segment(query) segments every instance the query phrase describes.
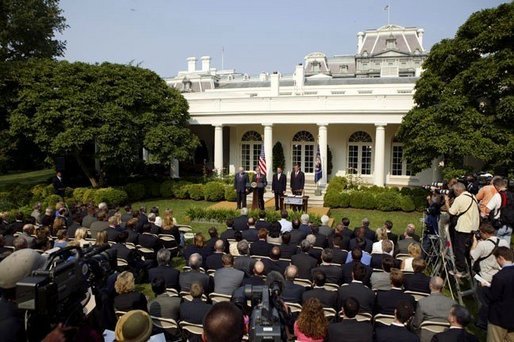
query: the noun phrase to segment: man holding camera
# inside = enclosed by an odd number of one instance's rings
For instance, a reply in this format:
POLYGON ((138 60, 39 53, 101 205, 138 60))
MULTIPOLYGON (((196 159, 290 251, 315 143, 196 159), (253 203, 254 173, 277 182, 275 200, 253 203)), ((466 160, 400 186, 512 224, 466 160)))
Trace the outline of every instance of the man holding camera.
MULTIPOLYGON (((497 247, 502 246, 509 247, 506 241, 495 236, 495 229, 490 223, 482 223, 477 234, 473 234, 473 242, 471 246, 470 255, 472 260, 473 270, 478 274, 486 281, 490 283, 493 277, 500 269, 500 267, 493 254, 494 251, 497 247)), ((482 329, 486 329, 487 321, 488 303, 484 295, 482 286, 478 285, 477 288, 477 295, 481 305, 479 309, 476 325, 482 329)))
POLYGON ((454 228, 450 227, 450 235, 452 238, 453 250, 455 257, 455 262, 457 270, 456 276, 462 276, 462 272, 466 272, 466 256, 472 236, 472 232, 478 230, 480 223, 480 215, 477 201, 473 195, 466 191, 466 187, 463 183, 457 182, 453 187, 455 198, 450 206, 450 199, 448 195, 445 195, 445 203, 448 210, 449 214, 457 218, 457 221, 454 228))

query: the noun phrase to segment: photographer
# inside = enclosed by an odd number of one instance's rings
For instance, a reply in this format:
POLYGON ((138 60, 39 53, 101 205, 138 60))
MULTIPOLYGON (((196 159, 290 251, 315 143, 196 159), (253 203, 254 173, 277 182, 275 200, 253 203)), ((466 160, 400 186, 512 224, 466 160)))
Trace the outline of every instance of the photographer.
MULTIPOLYGON (((492 277, 498 272, 500 268, 493 254, 494 251, 497 247, 502 246, 509 247, 506 241, 495 236, 495 228, 489 223, 482 223, 480 226, 479 231, 473 234, 473 241, 471 247, 470 254, 472 261, 473 271, 481 276, 485 280, 488 282, 492 282, 492 277)), ((479 311, 476 325, 485 329, 487 325, 487 318, 488 304, 483 293, 482 285, 478 284, 477 287, 477 295, 481 305, 479 311)))
POLYGON ((455 198, 451 206, 449 196, 445 194, 445 204, 448 209, 449 214, 453 216, 454 226, 450 223, 450 235, 452 239, 453 249, 455 257, 455 265, 457 269, 456 276, 462 276, 462 272, 466 272, 466 258, 471 238, 472 232, 479 228, 480 218, 478 204, 474 196, 467 191, 464 184, 458 182, 453 185, 452 189, 454 190, 455 198))
POLYGON ((508 223, 506 218, 508 215, 503 216, 503 211, 509 210, 510 201, 509 194, 507 191, 508 181, 502 178, 493 180, 493 185, 496 191, 496 192, 486 206, 485 213, 482 217, 487 217, 495 229, 497 229, 496 235, 500 238, 506 241, 508 246, 510 246, 512 231, 512 227, 508 223))

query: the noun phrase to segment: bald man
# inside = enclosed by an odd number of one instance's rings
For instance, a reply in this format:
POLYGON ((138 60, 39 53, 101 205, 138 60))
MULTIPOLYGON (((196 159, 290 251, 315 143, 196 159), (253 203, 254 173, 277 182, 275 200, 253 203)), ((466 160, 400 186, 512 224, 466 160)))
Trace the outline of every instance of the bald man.
POLYGON ((203 331, 202 338, 204 342, 239 342, 242 340, 244 333, 244 324, 243 315, 240 309, 230 302, 221 302, 214 305, 206 315, 203 324, 203 331))
POLYGON ((255 261, 252 269, 252 273, 251 276, 243 279, 242 286, 248 285, 257 286, 261 286, 265 284, 264 277, 263 279, 265 267, 263 262, 261 261, 255 261))
POLYGON ((286 268, 284 275, 285 279, 284 288, 281 296, 285 302, 288 302, 301 304, 303 295, 305 291, 304 287, 293 283, 298 273, 298 269, 295 265, 291 265, 286 268))

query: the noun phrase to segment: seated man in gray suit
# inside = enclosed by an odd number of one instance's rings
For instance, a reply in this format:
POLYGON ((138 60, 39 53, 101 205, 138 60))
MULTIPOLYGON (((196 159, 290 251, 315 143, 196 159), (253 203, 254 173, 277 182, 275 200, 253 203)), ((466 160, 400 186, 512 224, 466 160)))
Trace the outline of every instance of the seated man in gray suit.
POLYGON ((151 316, 166 318, 170 318, 176 320, 179 318, 179 313, 181 298, 177 296, 173 297, 169 296, 166 292, 166 286, 164 278, 158 276, 153 279, 151 283, 152 289, 156 297, 148 303, 148 311, 151 316))
POLYGON ((242 283, 244 276, 244 272, 233 267, 234 259, 232 255, 228 254, 224 254, 222 257, 223 268, 217 270, 214 276, 214 292, 221 294, 232 295, 233 291, 240 287, 242 283))
POLYGON ((210 293, 209 289, 211 288, 210 283, 210 277, 201 270, 200 270, 203 260, 202 256, 198 253, 193 253, 189 258, 189 266, 192 270, 185 272, 180 272, 179 279, 179 283, 181 291, 189 292, 192 284, 196 282, 201 284, 206 294, 210 293))
POLYGON ((373 271, 371 278, 371 288, 374 290, 380 290, 387 291, 391 289, 390 273, 392 268, 394 267, 394 260, 392 256, 388 255, 384 255, 382 259, 382 268, 383 272, 373 271))
POLYGON ((423 298, 418 301, 417 309, 413 320, 412 325, 415 330, 418 330, 423 321, 435 321, 446 322, 452 306, 457 303, 449 297, 444 296, 441 292, 444 285, 443 279, 437 276, 431 278, 430 285, 431 294, 427 297, 423 298))

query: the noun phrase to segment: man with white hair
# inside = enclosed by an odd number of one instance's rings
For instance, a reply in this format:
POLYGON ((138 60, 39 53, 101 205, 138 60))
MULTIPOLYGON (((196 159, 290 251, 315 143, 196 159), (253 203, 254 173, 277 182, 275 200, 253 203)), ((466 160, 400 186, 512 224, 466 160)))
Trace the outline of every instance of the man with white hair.
POLYGON ((301 223, 299 229, 301 231, 305 233, 306 235, 311 234, 311 229, 309 223, 310 218, 308 214, 306 213, 305 213, 301 215, 300 219, 301 223))
POLYGON ((236 231, 238 230, 241 231, 248 229, 248 209, 245 207, 240 210, 240 216, 235 218, 234 219, 233 229, 236 231))
POLYGON ((286 269, 284 273, 285 277, 284 288, 281 295, 282 299, 286 302, 296 303, 301 304, 303 295, 304 291, 305 293, 305 289, 303 286, 295 284, 294 281, 297 276, 298 272, 298 268, 294 265, 289 265, 286 269))
POLYGON ((106 202, 102 202, 98 204, 98 208, 99 210, 103 210, 107 212, 108 210, 108 206, 106 202))
POLYGON ((312 279, 312 275, 311 273, 312 269, 316 267, 319 261, 309 253, 311 250, 312 245, 310 241, 313 237, 315 242, 315 238, 313 235, 311 239, 307 238, 301 242, 300 247, 301 252, 291 257, 291 261, 293 265, 295 265, 298 269, 298 276, 303 279, 312 279))
POLYGON ((327 215, 322 215, 320 219, 321 220, 321 224, 319 227, 319 233, 326 236, 327 238, 333 234, 334 232, 334 230, 330 227, 328 226, 329 218, 327 215))
POLYGON ((23 232, 19 235, 22 237, 27 241, 27 244, 28 248, 34 248, 36 243, 34 235, 35 233, 35 229, 34 225, 30 224, 25 224, 23 227, 23 232))

